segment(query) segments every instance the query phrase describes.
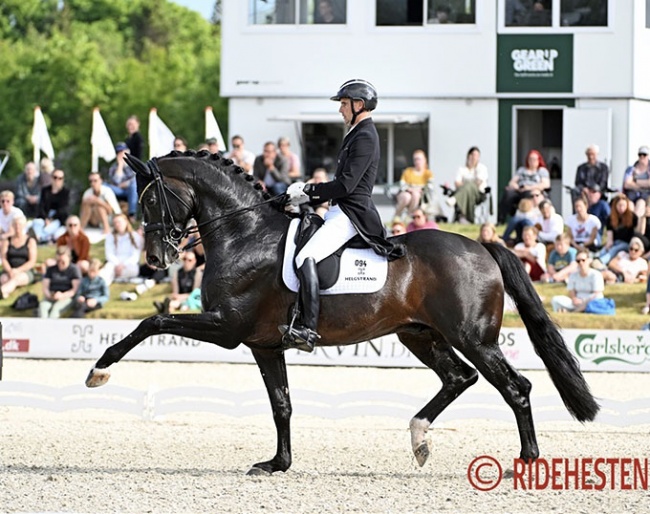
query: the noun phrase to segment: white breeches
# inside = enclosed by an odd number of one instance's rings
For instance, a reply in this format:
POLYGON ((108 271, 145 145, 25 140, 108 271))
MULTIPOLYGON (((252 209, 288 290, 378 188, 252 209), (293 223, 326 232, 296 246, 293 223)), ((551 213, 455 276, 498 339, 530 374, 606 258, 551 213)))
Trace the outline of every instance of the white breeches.
POLYGON ((325 221, 323 225, 307 243, 295 258, 296 266, 299 269, 307 258, 312 258, 318 263, 335 252, 348 241, 358 234, 350 220, 342 210, 337 205, 331 207, 325 215, 325 221))

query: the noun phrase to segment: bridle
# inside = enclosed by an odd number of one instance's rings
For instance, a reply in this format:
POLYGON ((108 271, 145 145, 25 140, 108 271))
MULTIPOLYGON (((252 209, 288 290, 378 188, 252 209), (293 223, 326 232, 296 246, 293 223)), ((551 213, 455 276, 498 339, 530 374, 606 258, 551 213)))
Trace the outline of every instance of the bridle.
POLYGON ((180 228, 174 219, 173 213, 166 193, 172 194, 189 212, 192 208, 174 191, 164 182, 162 173, 155 158, 151 158, 145 165, 153 178, 144 188, 138 199, 138 203, 142 204, 142 199, 147 190, 153 185, 162 204, 160 222, 149 224, 143 223, 145 234, 159 231, 163 233, 162 241, 179 253, 193 248, 201 243, 202 238, 211 234, 221 226, 218 225, 180 249, 180 242, 188 236, 199 232, 200 228, 210 224, 256 208, 284 197, 284 193, 274 196, 254 205, 228 212, 188 228, 180 228))

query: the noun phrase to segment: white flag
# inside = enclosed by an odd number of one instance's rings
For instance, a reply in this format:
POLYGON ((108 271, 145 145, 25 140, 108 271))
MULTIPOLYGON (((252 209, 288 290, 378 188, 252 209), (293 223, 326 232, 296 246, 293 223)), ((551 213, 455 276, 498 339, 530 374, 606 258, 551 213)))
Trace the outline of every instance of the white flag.
POLYGON ((150 153, 150 158, 157 157, 170 153, 173 149, 173 145, 175 137, 172 132, 159 117, 156 108, 151 108, 149 116, 149 133, 148 137, 150 153))
POLYGON ((44 117, 39 106, 36 106, 34 110, 34 120, 32 138, 32 143, 34 146, 34 162, 38 165, 40 158, 40 151, 43 151, 51 160, 55 157, 53 148, 44 117))
POLYGON ((116 157, 114 145, 100 112, 99 108, 93 109, 92 132, 91 136, 92 156, 91 171, 98 171, 98 160, 100 157, 107 162, 113 161, 116 157))
POLYGON ((210 138, 216 138, 220 152, 227 152, 227 147, 224 140, 215 117, 211 106, 205 107, 205 134, 206 140, 210 138))

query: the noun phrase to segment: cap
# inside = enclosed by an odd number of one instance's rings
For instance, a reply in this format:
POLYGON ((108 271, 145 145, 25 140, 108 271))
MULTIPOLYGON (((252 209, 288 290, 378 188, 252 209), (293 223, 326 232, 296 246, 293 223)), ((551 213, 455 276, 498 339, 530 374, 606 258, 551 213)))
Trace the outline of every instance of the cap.
POLYGON ((128 151, 129 149, 125 142, 118 142, 115 147, 115 152, 118 153, 122 151, 128 151))
POLYGON ((213 138, 207 138, 205 141, 206 144, 210 145, 214 144, 218 144, 218 142, 216 138, 212 137, 213 138))
POLYGON ((641 154, 650 155, 650 150, 647 146, 643 145, 645 146, 641 146, 638 151, 638 154, 641 154))

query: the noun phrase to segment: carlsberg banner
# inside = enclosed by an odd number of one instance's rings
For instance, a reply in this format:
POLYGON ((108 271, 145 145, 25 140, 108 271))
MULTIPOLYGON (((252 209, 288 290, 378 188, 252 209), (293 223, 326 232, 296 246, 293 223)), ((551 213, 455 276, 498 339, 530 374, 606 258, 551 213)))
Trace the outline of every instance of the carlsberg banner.
POLYGON ((569 93, 573 91, 573 37, 570 33, 565 35, 499 35, 497 41, 497 92, 532 93, 569 93))

